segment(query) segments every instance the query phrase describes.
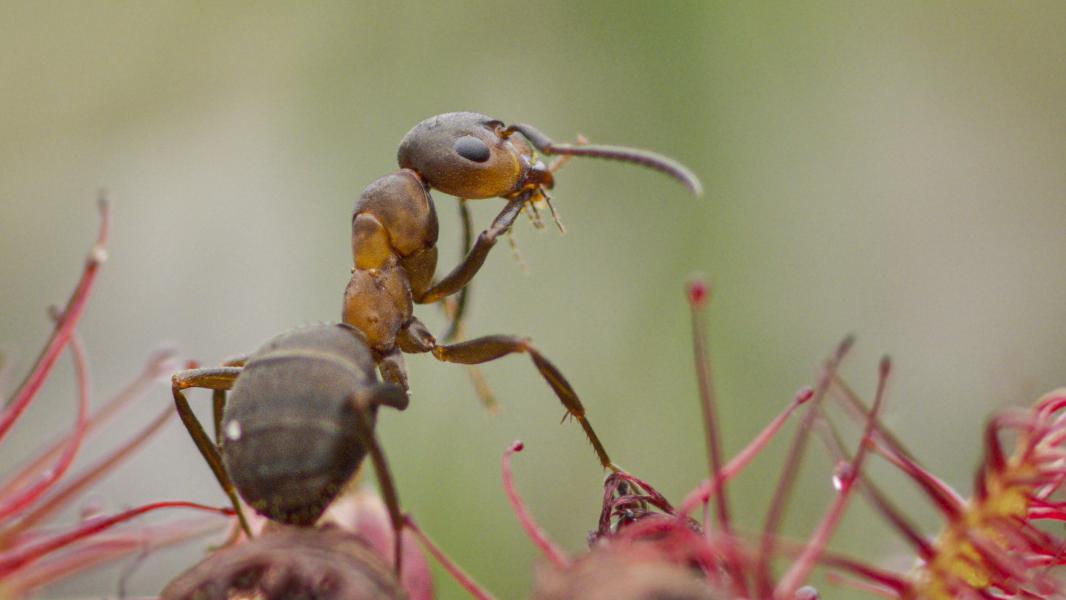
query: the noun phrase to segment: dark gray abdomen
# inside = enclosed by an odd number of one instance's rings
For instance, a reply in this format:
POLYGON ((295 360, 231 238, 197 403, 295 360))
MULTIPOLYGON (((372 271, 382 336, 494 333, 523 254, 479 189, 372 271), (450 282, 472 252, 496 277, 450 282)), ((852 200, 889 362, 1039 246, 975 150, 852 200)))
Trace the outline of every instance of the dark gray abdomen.
POLYGON ((223 462, 241 496, 258 512, 273 520, 299 525, 312 525, 353 475, 367 453, 357 434, 354 409, 350 401, 352 393, 369 383, 375 383, 374 362, 360 334, 345 326, 329 325, 300 330, 275 338, 250 358, 230 394, 223 421, 223 462))

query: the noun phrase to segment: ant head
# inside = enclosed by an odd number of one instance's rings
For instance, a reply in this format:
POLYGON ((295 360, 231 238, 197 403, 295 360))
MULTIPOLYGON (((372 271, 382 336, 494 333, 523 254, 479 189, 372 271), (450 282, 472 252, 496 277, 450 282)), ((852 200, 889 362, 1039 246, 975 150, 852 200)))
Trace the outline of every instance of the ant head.
POLYGON ((400 167, 414 170, 432 187, 454 196, 470 199, 477 199, 501 196, 508 197, 530 186, 552 187, 551 173, 544 165, 533 160, 533 150, 529 143, 520 136, 512 136, 502 122, 481 114, 468 112, 457 112, 434 116, 419 123, 403 138, 398 151, 398 160, 400 167))

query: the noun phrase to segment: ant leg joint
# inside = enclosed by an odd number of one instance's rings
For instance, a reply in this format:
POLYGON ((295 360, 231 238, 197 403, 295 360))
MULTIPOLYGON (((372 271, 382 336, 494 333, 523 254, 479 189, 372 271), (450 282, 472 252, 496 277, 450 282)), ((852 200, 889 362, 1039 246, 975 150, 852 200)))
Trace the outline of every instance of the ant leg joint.
POLYGON ((397 345, 401 351, 412 353, 420 353, 432 351, 437 344, 436 338, 420 320, 412 317, 410 321, 399 331, 397 338, 397 345))
POLYGON ((478 242, 484 245, 491 246, 495 245, 497 238, 506 230, 500 229, 494 229, 490 228, 482 231, 478 236, 478 242))

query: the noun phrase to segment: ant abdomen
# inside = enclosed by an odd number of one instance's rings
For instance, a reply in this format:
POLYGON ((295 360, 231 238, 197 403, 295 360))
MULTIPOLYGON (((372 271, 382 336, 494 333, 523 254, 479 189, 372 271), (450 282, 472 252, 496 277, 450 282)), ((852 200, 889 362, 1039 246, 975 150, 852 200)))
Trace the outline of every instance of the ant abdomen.
MULTIPOLYGON (((351 399, 358 391, 377 384, 374 359, 360 333, 345 325, 320 325, 284 334, 267 343, 247 361, 230 394, 222 423, 222 460, 241 496, 257 511, 273 520, 298 525, 312 525, 352 476, 367 452, 358 434, 356 408, 351 399)), ((367 411, 372 426, 376 415, 376 406, 367 411)))

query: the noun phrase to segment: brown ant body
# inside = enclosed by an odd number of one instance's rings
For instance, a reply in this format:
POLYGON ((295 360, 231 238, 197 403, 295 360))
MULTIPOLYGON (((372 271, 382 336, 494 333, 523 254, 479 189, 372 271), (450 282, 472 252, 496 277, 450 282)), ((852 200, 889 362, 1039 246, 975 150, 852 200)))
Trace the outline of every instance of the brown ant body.
POLYGON ((374 429, 379 405, 404 410, 409 402, 406 392, 396 384, 377 381, 374 358, 361 332, 345 324, 310 326, 277 336, 249 356, 229 361, 223 367, 190 369, 175 374, 172 379, 173 395, 180 418, 236 510, 243 530, 252 533, 240 507, 238 494, 257 512, 274 521, 301 526, 313 525, 337 495, 345 489, 368 453, 373 461, 397 538, 403 523, 396 492, 374 429), (206 388, 214 391, 214 440, 210 439, 191 410, 183 390, 190 388, 206 388))
POLYGON ((700 183, 685 167, 661 155, 628 148, 587 145, 556 145, 528 124, 505 127, 501 122, 475 113, 451 113, 425 120, 405 136, 398 153, 401 170, 372 182, 356 203, 352 224, 353 274, 345 291, 342 324, 308 327, 275 337, 249 357, 232 360, 221 367, 186 370, 173 375, 172 388, 177 410, 196 445, 236 509, 243 530, 251 534, 237 495, 270 520, 301 526, 314 525, 334 498, 343 491, 369 453, 374 464, 397 538, 403 522, 395 489, 374 430, 379 405, 404 410, 409 402, 402 352, 430 353, 439 360, 474 365, 515 353, 527 353, 566 409, 582 425, 603 467, 617 470, 587 420, 580 399, 560 371, 525 338, 502 334, 442 346, 413 314, 413 304, 437 302, 463 289, 482 266, 497 237, 508 230, 526 205, 547 200, 559 162, 549 167, 534 158, 533 148, 545 154, 603 157, 641 164, 667 173, 698 193, 700 183), (429 188, 468 199, 504 197, 508 204, 475 242, 464 260, 448 275, 435 283, 438 224, 429 188), (183 390, 191 388, 213 389, 214 440, 208 435, 190 408, 183 390), (385 381, 378 382, 375 366, 385 381))
MULTIPOLYGON (((402 353, 430 353, 439 360, 470 365, 483 363, 514 353, 527 353, 567 410, 582 425, 604 468, 616 469, 587 420, 580 399, 560 371, 523 337, 504 335, 489 336, 442 346, 413 313, 413 305, 437 302, 464 289, 480 269, 499 236, 508 231, 522 210, 540 201, 550 202, 547 191, 554 185, 554 172, 570 155, 614 159, 648 166, 679 180, 697 195, 701 190, 699 181, 688 169, 669 158, 642 150, 613 146, 556 144, 532 126, 520 124, 505 126, 501 121, 476 113, 462 112, 437 115, 418 124, 403 138, 398 151, 400 170, 372 182, 355 204, 352 223, 353 274, 345 292, 342 320, 364 333, 384 379, 408 389, 402 353), (436 282, 438 222, 430 190, 436 189, 465 200, 501 197, 508 202, 486 230, 482 231, 460 264, 436 282), (536 159, 534 151, 564 157, 550 166, 536 159)), ((442 338, 451 339, 466 302, 461 295, 451 331, 442 338)), ((465 224, 469 222, 465 202, 461 202, 465 224)))

